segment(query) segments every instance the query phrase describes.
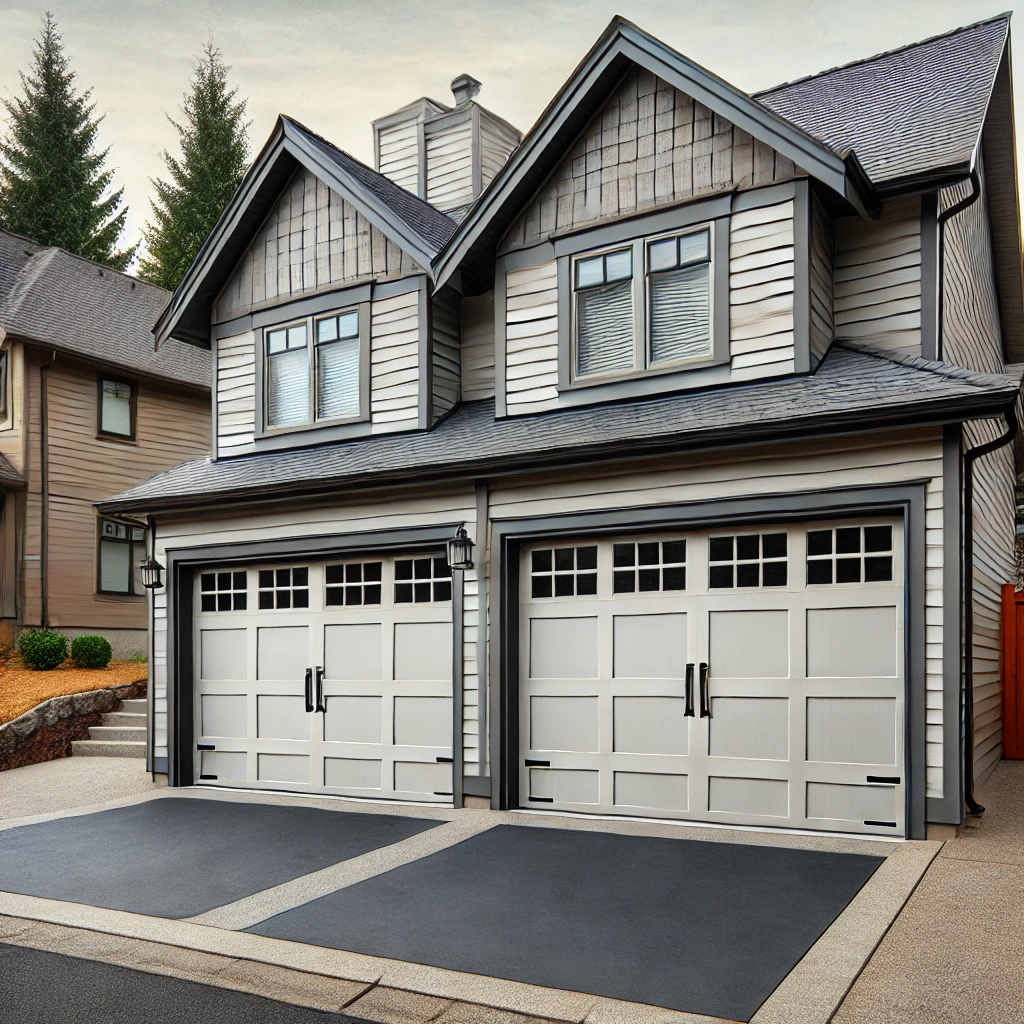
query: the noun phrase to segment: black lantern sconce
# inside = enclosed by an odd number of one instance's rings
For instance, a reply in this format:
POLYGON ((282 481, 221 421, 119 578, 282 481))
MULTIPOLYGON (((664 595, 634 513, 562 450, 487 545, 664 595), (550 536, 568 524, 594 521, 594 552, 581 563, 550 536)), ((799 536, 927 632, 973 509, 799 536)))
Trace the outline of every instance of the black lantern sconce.
POLYGON ((164 567, 150 555, 141 565, 142 580, 144 588, 149 589, 156 589, 163 586, 163 582, 162 575, 164 567))
POLYGON ((454 537, 447 541, 447 558, 448 566, 452 569, 469 569, 473 567, 472 555, 473 543, 466 532, 464 524, 460 524, 454 537))

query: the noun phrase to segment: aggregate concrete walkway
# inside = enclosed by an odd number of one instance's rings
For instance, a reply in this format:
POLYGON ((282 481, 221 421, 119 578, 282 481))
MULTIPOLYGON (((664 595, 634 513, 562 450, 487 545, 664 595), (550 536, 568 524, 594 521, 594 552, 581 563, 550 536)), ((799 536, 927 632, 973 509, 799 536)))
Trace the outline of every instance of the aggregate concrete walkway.
POLYGON ((835 1015, 834 1024, 961 1024, 968 1021, 982 1021, 986 1024, 1020 1024, 1024 1019, 1024 762, 1001 762, 976 795, 987 809, 981 820, 960 828, 955 839, 948 840, 835 1015))

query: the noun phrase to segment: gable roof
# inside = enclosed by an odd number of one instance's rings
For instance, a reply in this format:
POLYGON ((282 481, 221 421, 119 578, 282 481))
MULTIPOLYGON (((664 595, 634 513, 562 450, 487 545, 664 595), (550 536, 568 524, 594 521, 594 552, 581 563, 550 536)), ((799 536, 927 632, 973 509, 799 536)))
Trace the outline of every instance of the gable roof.
POLYGON ((1009 14, 1002 15, 875 56, 755 93, 754 99, 839 152, 853 150, 876 188, 885 192, 934 179, 943 184, 964 177, 970 171, 1009 34, 1009 14))
POLYGON ((893 359, 874 351, 836 344, 815 373, 700 392, 690 392, 607 405, 575 408, 530 416, 495 419, 493 400, 461 405, 432 431, 386 435, 302 449, 185 463, 98 505, 102 512, 141 512, 227 501, 264 500, 277 495, 297 496, 336 491, 341 487, 384 486, 402 482, 430 483, 489 474, 564 466, 568 456, 576 463, 786 439, 815 438, 828 434, 961 420, 994 415, 1014 406, 1020 382, 1008 376, 985 375, 915 358, 893 359))
POLYGON ((5 333, 135 373, 207 389, 211 387, 211 362, 209 354, 175 341, 155 349, 151 326, 168 302, 168 291, 57 248, 38 245, 21 236, 0 230, 0 328, 5 333))
POLYGON ((301 164, 351 204, 430 275, 433 260, 457 228, 456 223, 425 201, 408 192, 294 120, 283 115, 209 235, 154 328, 159 345, 172 336, 202 346, 209 346, 209 308, 296 167, 301 164))
POLYGON ((866 214, 876 206, 872 188, 854 152, 841 153, 620 16, 615 18, 546 108, 517 149, 461 223, 458 231, 439 259, 434 276, 439 287, 467 257, 494 250, 499 239, 523 205, 537 191, 631 66, 641 66, 787 157, 845 198, 856 211, 866 214))

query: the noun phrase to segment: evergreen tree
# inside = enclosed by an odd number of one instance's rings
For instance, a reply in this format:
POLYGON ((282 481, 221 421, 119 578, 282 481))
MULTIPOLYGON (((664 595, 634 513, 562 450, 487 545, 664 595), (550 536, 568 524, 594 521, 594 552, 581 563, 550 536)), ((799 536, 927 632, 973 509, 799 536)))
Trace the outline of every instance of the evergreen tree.
POLYGON ((148 254, 140 263, 139 276, 173 291, 182 278, 245 174, 248 156, 246 100, 236 100, 237 88, 228 88, 228 67, 223 63, 220 51, 209 42, 197 61, 191 84, 182 106, 184 117, 182 125, 167 117, 180 138, 182 156, 178 160, 165 151, 163 155, 171 180, 153 180, 156 200, 151 202, 154 222, 142 229, 148 254))
POLYGON ((46 13, 29 74, 21 73, 24 97, 2 101, 9 117, 9 134, 0 141, 0 227, 24 235, 42 245, 53 245, 123 271, 132 260, 137 246, 122 251, 116 248, 128 211, 121 204, 124 188, 109 192, 113 171, 104 168, 109 149, 97 152, 95 146, 102 117, 95 117, 90 89, 78 95, 74 82, 75 78, 51 13, 46 13))

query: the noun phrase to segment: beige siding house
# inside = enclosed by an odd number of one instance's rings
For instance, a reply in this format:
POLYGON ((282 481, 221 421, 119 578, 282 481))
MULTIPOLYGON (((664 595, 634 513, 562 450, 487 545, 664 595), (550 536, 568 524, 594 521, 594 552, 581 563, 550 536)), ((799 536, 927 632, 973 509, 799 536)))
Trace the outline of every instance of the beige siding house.
POLYGON ((278 125, 156 326, 157 341, 213 351, 215 451, 99 504, 103 515, 147 515, 163 579, 152 595, 151 766, 176 785, 206 784, 359 797, 915 837, 974 808, 973 785, 1000 757, 998 593, 1012 572, 1014 439, 1019 383, 1005 368, 1024 359, 1024 326, 1007 21, 1003 17, 749 97, 621 18, 613 21, 525 138, 476 102, 479 83, 465 74, 453 82, 454 108, 424 98, 374 123, 377 169, 368 168, 285 116, 278 125))
POLYGON ((4 502, 0 516, 0 628, 5 642, 11 642, 19 628, 51 627, 72 636, 95 632, 107 636, 120 658, 147 652, 147 609, 138 568, 145 555, 147 523, 139 517, 98 517, 93 504, 185 460, 208 452, 210 445, 210 362, 207 352, 173 342, 156 354, 150 329, 169 299, 166 292, 63 251, 34 244, 19 236, 0 232, 0 359, 3 395, 0 404, 0 485, 4 502))

